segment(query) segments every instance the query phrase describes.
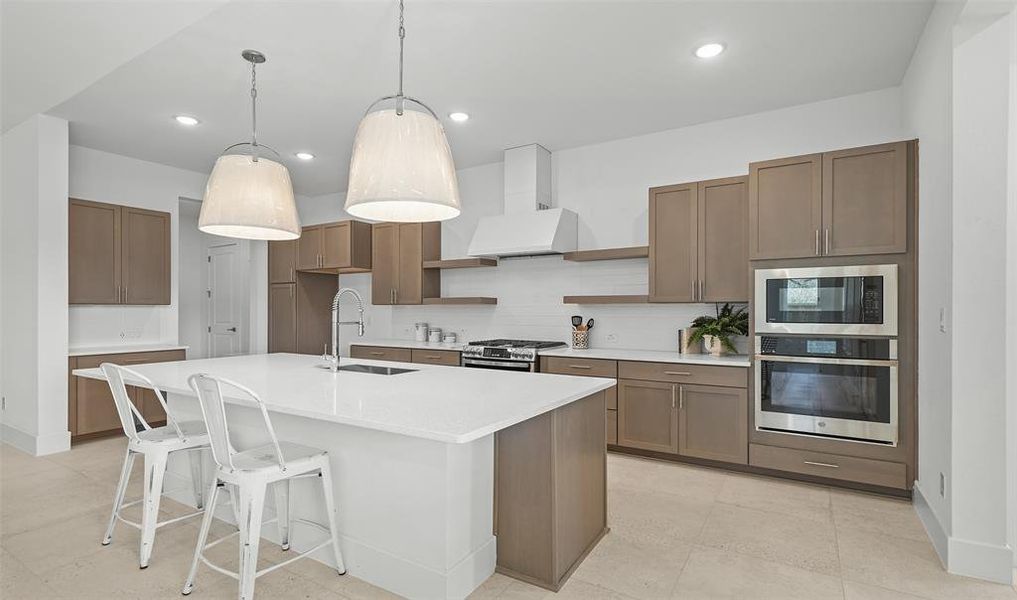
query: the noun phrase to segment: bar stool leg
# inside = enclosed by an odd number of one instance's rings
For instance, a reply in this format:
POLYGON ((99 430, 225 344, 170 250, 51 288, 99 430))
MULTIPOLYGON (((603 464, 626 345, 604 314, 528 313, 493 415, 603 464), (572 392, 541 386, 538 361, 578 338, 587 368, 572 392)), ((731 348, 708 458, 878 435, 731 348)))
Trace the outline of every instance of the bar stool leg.
POLYGON ((193 450, 188 452, 190 464, 192 483, 196 505, 198 509, 204 508, 204 501, 203 494, 206 483, 204 480, 204 455, 202 450, 193 450))
POLYGON ((112 542, 112 537, 118 514, 121 509, 135 459, 136 455, 129 448, 125 454, 121 475, 114 497, 112 512, 105 535, 102 541, 102 545, 108 545, 112 542))
POLYGON ((238 492, 235 497, 239 497, 240 528, 239 551, 239 600, 253 600, 263 511, 266 494, 266 483, 261 480, 248 482, 238 487, 238 492))
POLYGON ((163 486, 163 482, 169 453, 163 452, 145 452, 145 473, 140 553, 140 568, 147 568, 152 553, 163 486))
POLYGON ((325 504, 328 515, 329 527, 337 570, 340 576, 346 574, 346 570, 339 544, 339 537, 337 523, 337 516, 333 493, 333 489, 329 464, 327 459, 321 469, 321 480, 323 488, 325 504))
POLYGON ((277 524, 279 533, 281 548, 285 551, 290 549, 290 506, 289 497, 291 489, 290 482, 292 480, 286 479, 277 482, 273 484, 273 488, 277 517, 277 524))
POLYGON ((219 490, 218 481, 213 479, 207 496, 207 500, 196 546, 190 570, 181 594, 186 595, 190 594, 193 589, 200 557, 207 542, 207 538, 214 516, 219 490))

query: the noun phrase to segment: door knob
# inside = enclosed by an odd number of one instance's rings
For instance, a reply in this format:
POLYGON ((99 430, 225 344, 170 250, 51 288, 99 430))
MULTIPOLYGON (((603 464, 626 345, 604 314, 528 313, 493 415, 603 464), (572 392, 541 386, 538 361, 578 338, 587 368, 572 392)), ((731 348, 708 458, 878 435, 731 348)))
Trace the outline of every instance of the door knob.
POLYGON ((237 331, 237 327, 229 327, 231 328, 227 328, 227 331, 231 332, 235 332, 237 331))

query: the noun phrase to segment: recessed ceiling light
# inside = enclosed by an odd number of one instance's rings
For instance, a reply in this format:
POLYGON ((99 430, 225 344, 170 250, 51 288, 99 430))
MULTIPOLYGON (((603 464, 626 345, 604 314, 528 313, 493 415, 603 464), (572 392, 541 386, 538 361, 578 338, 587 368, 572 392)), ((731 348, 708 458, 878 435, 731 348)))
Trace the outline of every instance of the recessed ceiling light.
POLYGON ((306 161, 314 159, 314 155, 308 152, 298 152, 294 155, 298 158, 306 161))
POLYGON ((200 121, 196 118, 192 116, 184 115, 177 115, 173 117, 177 123, 187 126, 193 126, 198 125, 200 121))
POLYGON ((708 43, 703 45, 702 45, 695 50, 695 55, 700 58, 710 58, 715 57, 722 53, 725 49, 724 44, 718 43, 708 43))
POLYGON ((453 112, 448 115, 451 120, 457 122, 465 122, 470 118, 468 114, 464 112, 453 112))

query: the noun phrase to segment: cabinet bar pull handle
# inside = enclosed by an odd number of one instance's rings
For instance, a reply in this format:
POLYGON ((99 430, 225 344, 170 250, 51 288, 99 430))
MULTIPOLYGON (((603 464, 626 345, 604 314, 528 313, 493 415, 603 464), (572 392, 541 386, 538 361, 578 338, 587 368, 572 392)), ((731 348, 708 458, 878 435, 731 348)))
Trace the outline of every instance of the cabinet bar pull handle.
POLYGON ((691 372, 671 371, 664 371, 664 374, 668 375, 681 376, 691 376, 692 374, 691 372))
POLYGON ((584 365, 569 365, 570 368, 576 369, 589 370, 593 367, 585 365, 584 365))
POLYGON ((672 386, 672 409, 676 409, 676 390, 677 386, 673 385, 672 386))
POLYGON ((291 281, 295 281, 295 276, 294 269, 292 268, 290 269, 291 273, 290 278, 291 281))
POLYGON ((820 256, 820 230, 816 228, 815 233, 815 255, 820 256))
POLYGON ((123 288, 123 292, 122 303, 126 304, 128 301, 128 290, 125 285, 123 288))
POLYGON ((438 355, 427 355, 425 358, 433 360, 439 360, 441 357, 438 355))
POLYGON ((704 280, 700 280, 699 283, 699 301, 703 301, 704 300, 705 292, 705 284, 704 280))
POLYGON ((691 295, 692 301, 696 301, 696 281, 692 279, 691 284, 691 295))
POLYGON ((828 227, 824 231, 824 241, 825 249, 824 254, 829 255, 830 253, 830 231, 828 227))
POLYGON ((684 388, 683 386, 679 386, 679 410, 684 410, 684 388))
POLYGON ((385 353, 381 351, 371 351, 369 354, 373 356, 383 356, 385 353))
POLYGON ((819 462, 809 461, 805 460, 804 464, 815 466, 831 468, 839 468, 839 465, 836 464, 819 462))

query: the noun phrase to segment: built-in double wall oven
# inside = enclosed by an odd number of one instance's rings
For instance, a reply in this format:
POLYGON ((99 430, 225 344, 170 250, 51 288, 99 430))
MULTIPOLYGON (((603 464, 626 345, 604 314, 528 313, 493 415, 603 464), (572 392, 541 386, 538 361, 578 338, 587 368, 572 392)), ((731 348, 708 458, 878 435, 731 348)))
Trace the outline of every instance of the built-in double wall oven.
POLYGON ((804 435, 814 435, 896 446, 898 439, 897 265, 858 265, 848 266, 755 270, 755 420, 757 429, 804 435))

